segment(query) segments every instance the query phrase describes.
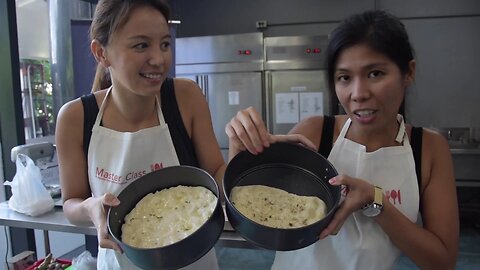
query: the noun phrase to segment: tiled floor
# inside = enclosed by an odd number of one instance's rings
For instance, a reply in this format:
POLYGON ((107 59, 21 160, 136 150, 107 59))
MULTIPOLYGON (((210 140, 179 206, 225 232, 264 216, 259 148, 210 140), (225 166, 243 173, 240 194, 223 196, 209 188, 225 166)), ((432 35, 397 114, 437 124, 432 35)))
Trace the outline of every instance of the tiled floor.
POLYGON ((225 247, 215 247, 220 270, 238 270, 242 269, 255 270, 263 270, 270 269, 274 259, 275 255, 274 251, 255 249, 227 248, 225 247))
MULTIPOLYGON (((459 251, 457 261, 456 270, 469 270, 480 269, 480 224, 470 220, 466 220, 461 222, 460 236, 459 251)), ((403 270, 418 269, 408 258, 402 257, 398 266, 396 270, 403 270)))
MULTIPOLYGON (((238 270, 242 269, 257 270, 265 270, 270 269, 275 255, 273 251, 254 249, 227 248, 216 246, 216 252, 219 262, 220 270, 238 270)), ((456 269, 461 270, 469 270, 480 269, 480 223, 470 220, 462 220, 461 225, 459 251, 457 265, 456 269)), ((396 270, 403 270, 418 269, 408 258, 402 257, 396 270)))

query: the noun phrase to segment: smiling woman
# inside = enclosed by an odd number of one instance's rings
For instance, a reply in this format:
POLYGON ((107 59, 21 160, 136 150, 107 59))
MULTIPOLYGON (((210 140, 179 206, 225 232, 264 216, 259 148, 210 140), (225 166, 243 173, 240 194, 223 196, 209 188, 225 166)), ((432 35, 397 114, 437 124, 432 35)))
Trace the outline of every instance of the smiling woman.
MULTIPOLYGON (((120 247, 107 235, 104 208, 122 203, 116 197, 125 187, 147 173, 170 166, 185 165, 200 167, 219 180, 224 168, 224 162, 214 134, 206 100, 198 86, 192 81, 168 78, 168 72, 172 63, 171 36, 168 23, 169 13, 168 6, 161 0, 106 0, 98 2, 91 27, 91 50, 98 63, 97 72, 92 93, 65 104, 59 112, 56 139, 65 215, 73 223, 93 222, 97 229, 100 248, 98 256, 98 269, 132 269, 136 268, 121 251, 120 247)), ((218 269, 214 249, 189 267, 193 269, 218 269)), ((154 179, 159 182, 165 179, 154 179)))

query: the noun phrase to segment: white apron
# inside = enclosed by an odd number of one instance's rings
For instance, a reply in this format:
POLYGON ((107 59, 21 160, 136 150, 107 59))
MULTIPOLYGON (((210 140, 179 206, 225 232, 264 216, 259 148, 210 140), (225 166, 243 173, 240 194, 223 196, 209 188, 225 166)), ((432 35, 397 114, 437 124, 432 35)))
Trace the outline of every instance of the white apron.
MULTIPOLYGON (((397 142, 403 142, 402 146, 385 147, 373 152, 366 152, 366 147, 344 137, 351 123, 349 118, 345 124, 327 159, 332 163, 339 173, 366 180, 373 184, 383 188, 386 200, 388 200, 412 222, 416 222, 419 211, 419 191, 413 155, 405 128, 403 119, 400 115, 396 117, 401 124, 397 136, 397 142)), ((328 237, 300 250, 284 252, 277 252, 272 269, 313 269, 340 270, 344 269, 355 270, 361 270, 392 269, 401 253, 392 243, 387 235, 373 219, 363 216, 360 210, 348 217, 337 235, 328 237)))
MULTIPOLYGON (((160 125, 133 132, 120 132, 100 126, 103 114, 111 89, 109 89, 99 110, 92 132, 88 153, 88 172, 90 188, 94 197, 99 197, 108 192, 117 196, 128 185, 140 177, 155 170, 170 166, 180 165, 175 150, 157 98, 156 107, 160 125)), ((99 247, 97 262, 97 269, 139 269, 132 264, 125 255, 112 250, 99 247)), ((218 269, 217 259, 213 247, 207 254, 184 269, 218 269)))

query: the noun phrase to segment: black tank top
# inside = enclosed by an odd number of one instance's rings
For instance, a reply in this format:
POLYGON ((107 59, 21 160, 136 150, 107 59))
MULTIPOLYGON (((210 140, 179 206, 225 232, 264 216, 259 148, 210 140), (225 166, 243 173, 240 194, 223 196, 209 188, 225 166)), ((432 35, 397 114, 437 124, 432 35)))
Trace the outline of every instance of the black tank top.
MULTIPOLYGON (((198 167, 198 162, 191 138, 189 137, 181 116, 176 98, 173 80, 172 78, 167 78, 162 85, 160 94, 161 96, 161 107, 164 118, 168 126, 169 130, 180 164, 198 167)), ((92 129, 99 111, 99 108, 93 93, 87 95, 83 95, 81 98, 84 110, 84 127, 83 148, 86 158, 88 158, 88 149, 92 133, 92 129)))

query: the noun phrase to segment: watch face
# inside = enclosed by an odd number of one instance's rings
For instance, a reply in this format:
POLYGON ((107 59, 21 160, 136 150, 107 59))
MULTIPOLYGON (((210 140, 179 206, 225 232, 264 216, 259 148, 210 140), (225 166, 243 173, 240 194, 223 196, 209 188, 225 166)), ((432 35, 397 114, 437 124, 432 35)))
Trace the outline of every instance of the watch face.
POLYGON ((374 203, 373 203, 366 208, 362 210, 363 215, 367 216, 368 217, 374 217, 380 214, 382 209, 382 206, 378 204, 374 203))

